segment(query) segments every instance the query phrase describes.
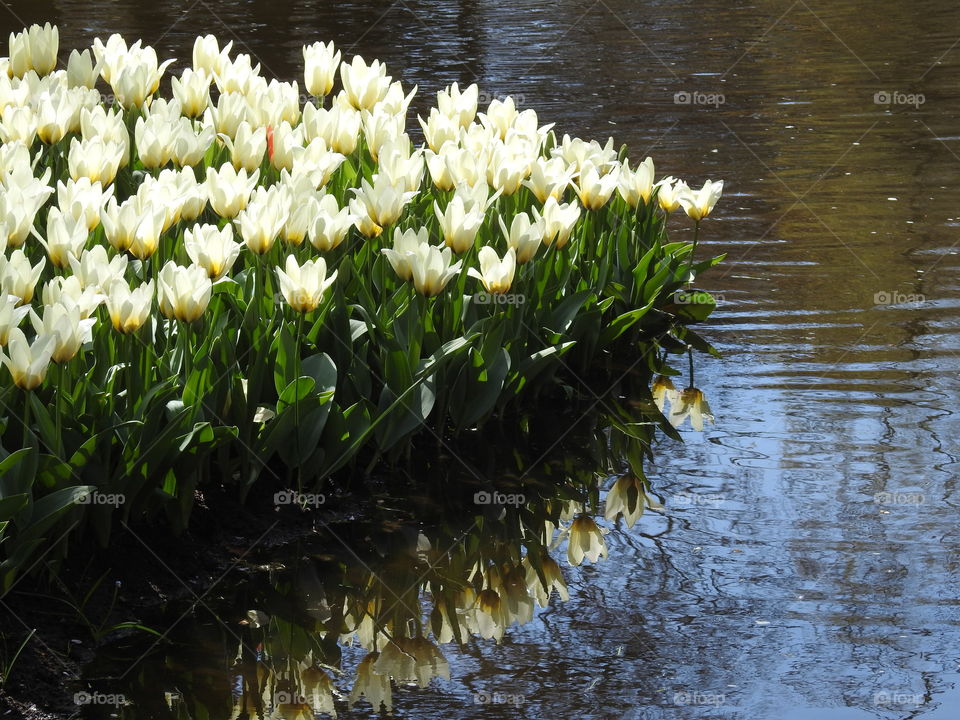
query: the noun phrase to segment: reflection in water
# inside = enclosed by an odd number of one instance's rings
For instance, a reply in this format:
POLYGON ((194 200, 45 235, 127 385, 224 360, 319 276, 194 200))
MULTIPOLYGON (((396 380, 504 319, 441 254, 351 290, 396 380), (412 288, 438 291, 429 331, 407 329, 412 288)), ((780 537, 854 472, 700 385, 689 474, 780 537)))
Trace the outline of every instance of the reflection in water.
MULTIPOLYGON (((154 649, 152 636, 109 644, 87 669, 87 681, 94 692, 123 695, 130 703, 124 717, 239 718, 305 718, 364 703, 391 711, 395 705, 394 689, 426 688, 434 678, 450 681, 449 653, 483 639, 502 643, 512 628, 526 625, 557 602, 569 600, 567 582, 556 558, 564 541, 568 566, 575 567, 607 558, 607 529, 593 519, 604 510, 596 481, 607 473, 619 474, 605 500, 605 520, 633 526, 646 507, 662 508, 649 493, 642 466, 655 425, 667 423, 654 408, 644 377, 635 376, 621 390, 632 402, 626 407, 611 399, 602 412, 556 415, 559 424, 576 423, 562 450, 551 447, 558 423, 544 422, 511 447, 495 429, 477 437, 474 449, 463 449, 464 468, 446 458, 421 460, 408 470, 417 481, 390 479, 360 520, 326 525, 293 543, 247 558, 248 578, 217 606, 214 617, 198 617, 189 628, 181 627, 171 646, 154 649), (497 488, 483 488, 470 468, 486 461, 476 448, 497 447, 497 488), (112 680, 137 657, 140 671, 132 681, 112 680)), ((156 625, 163 627, 184 613, 182 607, 170 607, 156 625)))

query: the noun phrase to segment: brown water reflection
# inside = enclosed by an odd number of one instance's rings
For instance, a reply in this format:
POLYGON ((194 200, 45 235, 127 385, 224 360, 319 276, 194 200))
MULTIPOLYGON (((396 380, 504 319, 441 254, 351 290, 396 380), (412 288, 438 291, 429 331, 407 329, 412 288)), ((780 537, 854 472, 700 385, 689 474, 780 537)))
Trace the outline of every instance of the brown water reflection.
MULTIPOLYGON (((958 173, 960 169, 960 6, 941 0, 704 2, 405 2, 201 2, 9 2, 0 7, 3 31, 38 19, 60 22, 63 46, 82 45, 116 30, 158 46, 161 56, 186 59, 195 34, 213 31, 258 58, 272 76, 296 78, 301 43, 333 39, 346 51, 384 59, 394 76, 421 87, 413 109, 422 110, 446 83, 477 81, 489 95, 515 94, 563 131, 590 137, 612 136, 692 182, 723 177, 728 191, 705 228, 704 244, 729 258, 705 283, 722 298, 710 334, 726 357, 697 373, 719 421, 702 436, 685 432, 686 444, 661 446, 653 482, 669 511, 664 519, 644 517, 637 532, 610 534, 611 560, 570 577, 571 600, 506 634, 503 646, 474 646, 450 656, 452 683, 445 695, 421 694, 404 712, 411 717, 647 718, 676 717, 780 718, 956 717, 960 712, 957 591, 959 547, 956 486, 958 363, 958 173), (522 707, 471 704, 478 690, 523 696, 522 707), (676 104, 675 93, 723 94, 723 104, 676 104), (923 94, 923 104, 886 104, 878 93, 923 94)), ((676 235, 690 231, 681 218, 674 218, 676 235)))

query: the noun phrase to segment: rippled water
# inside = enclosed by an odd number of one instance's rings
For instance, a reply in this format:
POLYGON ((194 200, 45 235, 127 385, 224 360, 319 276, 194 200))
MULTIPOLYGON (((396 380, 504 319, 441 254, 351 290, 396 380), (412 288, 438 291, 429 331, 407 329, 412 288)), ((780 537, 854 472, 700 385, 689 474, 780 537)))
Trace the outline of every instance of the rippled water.
MULTIPOLYGON (((956 482, 958 369, 958 173, 960 169, 960 6, 946 1, 648 2, 340 2, 69 2, 6 3, 0 10, 0 30, 43 18, 60 22, 62 45, 76 47, 115 30, 157 46, 162 55, 187 59, 194 34, 212 31, 258 58, 267 74, 295 78, 302 42, 333 39, 347 52, 383 59, 394 76, 421 87, 415 108, 429 107, 434 92, 453 80, 478 82, 489 95, 514 94, 563 131, 629 143, 635 156, 650 152, 663 170, 695 182, 723 177, 727 193, 704 227, 703 243, 728 259, 703 282, 722 299, 706 333, 725 356, 699 365, 698 378, 718 418, 715 427, 660 446, 651 479, 668 510, 665 516, 646 515, 634 531, 609 534, 610 560, 570 573, 571 599, 508 633, 502 645, 482 643, 449 654, 452 681, 398 698, 398 713, 404 717, 647 718, 701 717, 851 720, 874 717, 960 717, 960 637, 957 587, 960 550, 956 482), (474 706, 478 691, 523 696, 521 706, 474 706), (721 104, 677 104, 675 93, 686 93, 721 104)), ((689 231, 682 217, 670 220, 677 238, 689 231)))

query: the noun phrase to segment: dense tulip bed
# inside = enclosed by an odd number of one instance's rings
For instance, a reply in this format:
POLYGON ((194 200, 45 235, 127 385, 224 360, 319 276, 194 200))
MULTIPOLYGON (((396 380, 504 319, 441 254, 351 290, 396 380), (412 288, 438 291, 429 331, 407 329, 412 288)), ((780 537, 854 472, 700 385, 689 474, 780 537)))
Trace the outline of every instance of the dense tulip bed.
POLYGON ((161 97, 161 80, 171 61, 159 62, 155 50, 113 36, 69 57, 61 70, 57 28, 35 26, 10 38, 9 58, 0 60, 0 371, 0 534, 4 535, 4 580, 70 529, 89 527, 105 542, 114 519, 164 514, 175 528, 185 525, 197 491, 209 483, 235 486, 242 495, 258 480, 304 492, 341 471, 358 473, 409 452, 415 436, 442 441, 566 377, 588 374, 601 357, 659 372, 666 370, 662 352, 707 347, 686 325, 706 318, 714 304, 705 293, 677 295, 718 258, 695 262, 696 242, 668 242, 664 226, 680 207, 699 229, 720 195, 723 183, 707 183, 698 191, 673 178, 656 179, 651 158, 631 168, 623 150, 552 133, 531 109, 519 111, 509 97, 477 112, 478 88, 448 87, 420 124, 426 145, 416 148, 406 132, 411 97, 377 60, 343 62, 332 44, 304 47, 306 103, 297 84, 264 79, 252 59, 207 36, 195 42, 192 65, 170 81, 171 96, 161 97))

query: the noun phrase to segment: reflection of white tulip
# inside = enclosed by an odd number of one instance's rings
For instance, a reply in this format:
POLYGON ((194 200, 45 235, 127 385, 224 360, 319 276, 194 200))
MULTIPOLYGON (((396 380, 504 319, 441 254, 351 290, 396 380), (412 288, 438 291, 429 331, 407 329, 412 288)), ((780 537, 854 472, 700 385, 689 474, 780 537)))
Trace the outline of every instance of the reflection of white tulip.
POLYGON ((571 565, 578 566, 586 558, 595 564, 600 557, 607 558, 607 548, 601 530, 590 516, 580 514, 574 519, 569 530, 568 551, 568 559, 571 565))

